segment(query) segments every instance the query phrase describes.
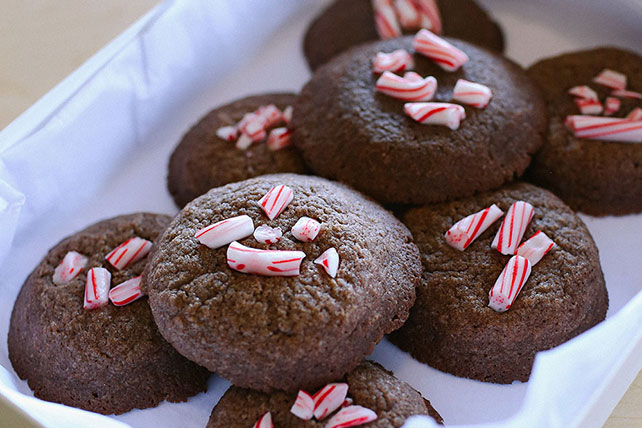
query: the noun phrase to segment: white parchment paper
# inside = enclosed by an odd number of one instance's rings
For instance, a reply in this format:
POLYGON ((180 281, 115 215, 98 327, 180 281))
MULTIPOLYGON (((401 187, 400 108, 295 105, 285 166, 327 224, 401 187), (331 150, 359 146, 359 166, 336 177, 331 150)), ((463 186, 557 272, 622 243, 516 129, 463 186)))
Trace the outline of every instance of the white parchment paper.
MULTIPOLYGON (((227 382, 212 375, 208 391, 180 404, 163 403, 155 409, 136 410, 112 419, 34 399, 26 383, 17 378, 8 360, 6 340, 11 307, 25 278, 51 246, 66 236, 102 218, 137 211, 177 213, 164 184, 169 155, 184 132, 209 109, 242 96, 276 90, 298 90, 310 76, 301 52, 301 40, 308 23, 328 2, 311 0, 187 0, 164 2, 102 50, 0 134, 0 393, 47 427, 115 426, 204 427, 216 401, 228 387, 227 382)), ((562 346, 539 355, 530 382, 507 385, 488 384, 444 374, 414 360, 384 340, 372 356, 423 393, 442 414, 447 424, 482 427, 600 427, 642 364, 642 272, 639 267, 642 251, 642 215, 600 219, 582 216, 597 242, 610 296, 610 306, 606 322, 562 346)), ((508 0, 484 0, 484 4, 503 25, 508 43, 507 55, 526 66, 541 57, 590 46, 612 44, 641 50, 642 5, 635 0, 604 1, 586 0, 516 2, 508 0)), ((417 418, 408 423, 414 427, 432 427, 432 420, 417 418)))

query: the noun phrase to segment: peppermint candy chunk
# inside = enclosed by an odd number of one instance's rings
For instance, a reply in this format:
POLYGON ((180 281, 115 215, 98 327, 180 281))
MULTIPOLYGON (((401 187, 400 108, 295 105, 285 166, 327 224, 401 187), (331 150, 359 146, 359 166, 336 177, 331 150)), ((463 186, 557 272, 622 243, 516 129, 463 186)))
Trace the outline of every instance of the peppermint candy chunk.
POLYGON ((373 63, 373 73, 378 74, 382 73, 385 71, 396 72, 400 72, 414 68, 414 61, 412 55, 404 49, 398 49, 390 53, 378 52, 375 57, 373 63))
POLYGON ((512 204, 507 213, 491 245, 492 248, 506 255, 514 255, 518 246, 522 239, 528 225, 533 217, 534 209, 532 205, 523 201, 519 201, 512 204))
POLYGON ((229 267, 242 273, 255 274, 267 276, 298 276, 302 260, 306 257, 305 252, 297 251, 264 250, 247 247, 235 241, 229 245, 227 252, 227 262, 229 267))
POLYGON ((565 122, 567 126, 574 134, 576 138, 633 143, 638 143, 642 142, 642 120, 632 120, 628 118, 612 118, 593 116, 572 115, 567 117, 565 122))
POLYGON ((267 140, 267 146, 269 150, 275 151, 291 146, 291 139, 292 131, 285 127, 279 127, 271 130, 267 140))
POLYGON ((443 30, 441 16, 437 4, 435 0, 413 0, 421 15, 421 27, 427 29, 436 34, 441 34, 443 30))
POLYGON ((582 114, 587 115, 593 115, 602 113, 603 107, 600 101, 598 100, 580 98, 575 100, 575 103, 579 109, 582 114))
POLYGON ((253 141, 251 137, 244 133, 242 133, 239 137, 235 145, 236 148, 242 150, 246 150, 252 145, 253 141))
POLYGON ((460 121, 465 118, 465 111, 463 107, 459 105, 447 103, 427 102, 422 103, 406 103, 404 106, 404 112, 413 119, 423 124, 443 125, 448 127, 452 130, 458 129, 460 125, 460 121))
POLYGON ((328 249, 317 258, 313 263, 321 265, 329 276, 335 278, 338 270, 339 262, 339 255, 334 247, 328 249))
POLYGON ((109 298, 115 306, 124 306, 142 297, 140 286, 142 276, 137 276, 120 284, 109 291, 109 298))
POLYGON ((357 405, 353 405, 343 408, 332 417, 325 426, 325 428, 343 428, 361 425, 376 420, 377 416, 375 412, 367 408, 357 405))
POLYGON ((267 412, 261 416, 253 426, 252 428, 274 428, 272 420, 271 413, 267 412))
POLYGON ((124 242, 113 250, 105 257, 108 262, 118 270, 124 269, 131 264, 145 257, 149 252, 152 246, 152 242, 138 237, 133 237, 124 242))
POLYGON ((605 105, 604 114, 608 116, 612 115, 617 112, 618 112, 621 106, 621 101, 617 98, 611 97, 607 97, 605 101, 605 105))
POLYGON ((586 99, 594 100, 598 100, 598 96, 596 92, 588 86, 583 85, 581 86, 576 86, 569 89, 568 93, 571 95, 586 99))
POLYGON ((320 230, 321 224, 316 220, 304 216, 299 219, 296 224, 292 227, 291 232, 294 237, 299 240, 303 242, 310 242, 314 240, 318 234, 320 230))
POLYGON ((69 251, 65 256, 61 262, 55 269, 52 279, 54 284, 59 285, 65 285, 75 278, 86 265, 88 261, 88 258, 81 254, 75 251, 69 251))
POLYGON ((529 260, 531 266, 536 265, 550 250, 557 245, 544 233, 540 230, 539 230, 526 241, 521 244, 517 250, 516 254, 529 260))
POLYGON ((446 232, 445 237, 446 242, 451 246, 456 249, 463 251, 491 225, 503 215, 503 211, 494 204, 489 207, 476 213, 470 215, 458 221, 446 232))
POLYGON ((498 312, 504 312, 508 310, 514 302, 531 272, 531 264, 528 259, 518 255, 514 255, 509 261, 496 281, 489 293, 489 307, 498 312))
POLYGON ((83 307, 87 310, 92 310, 108 305, 108 294, 110 289, 111 273, 106 269, 97 267, 89 270, 87 274, 87 278, 85 287, 84 302, 83 307))
POLYGON ((376 82, 376 90, 388 96, 406 101, 427 101, 432 99, 437 88, 437 81, 434 77, 429 76, 424 79, 415 80, 413 73, 411 80, 404 77, 400 77, 386 70, 376 82))
POLYGON ((596 77, 592 78, 595 83, 618 90, 622 90, 626 88, 627 84, 627 78, 624 74, 608 69, 603 69, 596 77))
POLYGON ((348 390, 348 384, 344 383, 330 383, 314 394, 313 398, 314 402, 314 409, 313 413, 315 418, 319 421, 323 420, 326 417, 339 408, 346 398, 348 390))
POLYGON ((631 111, 626 117, 626 119, 633 121, 642 121, 642 108, 638 107, 637 107, 631 111))
POLYGON ((314 401, 313 397, 303 390, 299 390, 296 400, 292 407, 291 406, 290 412, 299 418, 303 420, 309 420, 313 417, 314 411, 314 401))
POLYGON ((282 233, 281 229, 276 227, 274 228, 264 224, 256 228, 253 235, 256 240, 261 243, 266 244, 273 244, 279 242, 282 237, 282 233))
POLYGON ((415 36, 413 40, 413 46, 416 52, 421 54, 429 58, 438 64, 442 68, 447 71, 456 71, 469 60, 468 56, 463 52, 445 40, 433 33, 425 29, 421 29, 415 36))
POLYGON ((375 24, 377 32, 380 38, 385 39, 395 38, 401 36, 402 34, 399 24, 397 20, 396 13, 392 0, 372 0, 372 5, 375 17, 375 24))
POLYGON ((621 89, 619 90, 615 90, 610 93, 614 96, 625 98, 642 99, 642 93, 637 92, 628 90, 621 89))
POLYGON ((252 219, 246 215, 242 215, 223 220, 198 230, 194 236, 200 243, 210 248, 215 249, 219 248, 232 242, 250 236, 254 231, 254 225, 252 219))
POLYGON ((349 397, 347 397, 342 404, 341 407, 347 407, 353 404, 353 400, 349 397))
POLYGON ((225 127, 218 128, 216 132, 217 137, 223 140, 227 141, 232 142, 236 140, 238 136, 238 131, 236 127, 234 126, 223 126, 225 127))
POLYGON ((404 74, 403 78, 409 81, 415 82, 417 81, 421 81, 424 79, 419 74, 413 71, 409 71, 404 74))
POLYGON ((286 124, 289 124, 291 122, 293 113, 293 107, 290 105, 288 105, 283 111, 283 120, 284 120, 286 124))
POLYGON ((270 104, 268 105, 259 107, 256 111, 255 114, 262 120, 264 129, 271 127, 279 123, 284 121, 283 114, 274 104, 270 104))
POLYGON ((272 220, 282 213, 287 206, 293 199, 293 191, 286 185, 277 185, 269 190, 258 202, 270 220, 272 220))
POLYGON ((492 91, 485 85, 468 81, 463 79, 458 79, 454 88, 453 99, 476 108, 485 108, 488 104, 492 96, 492 91))
POLYGON ((400 25, 405 29, 413 29, 415 30, 421 28, 422 18, 421 14, 415 4, 414 0, 394 0, 394 5, 400 25))

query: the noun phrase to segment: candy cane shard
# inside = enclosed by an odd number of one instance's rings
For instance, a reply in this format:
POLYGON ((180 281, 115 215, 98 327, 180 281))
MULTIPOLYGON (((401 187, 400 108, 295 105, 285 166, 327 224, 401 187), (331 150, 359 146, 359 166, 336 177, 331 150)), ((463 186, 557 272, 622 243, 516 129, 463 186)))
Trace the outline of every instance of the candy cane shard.
POLYGON ((286 185, 277 185, 269 190, 258 202, 259 204, 270 220, 272 220, 282 213, 287 206, 293 199, 293 191, 286 185))
POLYGON ((614 141, 632 143, 638 143, 642 142, 642 120, 632 120, 628 118, 611 118, 595 116, 572 115, 566 117, 565 124, 572 131, 577 138, 610 141, 614 141))
POLYGON ((279 127, 271 130, 266 143, 269 150, 276 151, 287 147, 291 145, 291 139, 292 131, 285 127, 279 127))
POLYGON ((291 122, 293 113, 293 106, 289 105, 283 110, 282 116, 285 123, 288 124, 291 122))
POLYGON ((557 245, 544 233, 538 230, 536 233, 518 247, 516 254, 529 260, 531 266, 536 265, 550 250, 557 245))
POLYGON ((424 80, 423 79, 419 74, 413 71, 408 71, 410 72, 406 72, 403 76, 403 78, 409 81, 415 82, 420 81, 424 80))
POLYGON ((256 110, 255 114, 260 117, 263 122, 263 129, 268 128, 273 126, 279 123, 284 121, 283 113, 273 104, 270 104, 265 106, 261 106, 256 110))
POLYGON ((328 249, 323 253, 316 259, 314 261, 315 264, 321 265, 328 274, 333 278, 335 278, 337 273, 340 259, 336 249, 332 247, 328 249))
POLYGON ((592 99, 579 98, 575 99, 575 103, 582 114, 587 115, 593 115, 602 113, 603 107, 600 101, 592 99))
POLYGON ((258 242, 266 244, 273 244, 279 242, 282 237, 282 233, 281 229, 277 227, 273 228, 269 226, 264 224, 257 227, 253 234, 254 237, 258 242))
POLYGON ((628 90, 621 89, 619 90, 612 90, 611 95, 624 98, 642 99, 642 93, 637 92, 628 90))
POLYGON ((247 135, 243 133, 239 136, 239 137, 236 142, 235 147, 240 150, 246 150, 251 146, 253 142, 252 138, 247 135))
POLYGON ((229 267, 242 273, 255 274, 267 276, 295 276, 299 275, 300 266, 302 261, 306 256, 304 252, 298 251, 264 250, 251 248, 234 241, 229 246, 227 252, 227 262, 229 267))
POLYGON ((445 237, 446 242, 451 246, 461 251, 465 250, 471 243, 481 235, 484 231, 505 213, 494 204, 489 207, 476 213, 470 215, 460 220, 456 223, 446 232, 445 237))
POLYGON ((314 402, 314 409, 313 413, 315 418, 319 421, 323 420, 326 417, 339 408, 346 398, 348 390, 348 384, 344 383, 330 383, 314 394, 313 398, 314 402))
POLYGON ((107 269, 98 267, 88 270, 84 296, 84 302, 83 307, 87 310, 93 310, 107 305, 111 279, 111 274, 107 269))
POLYGON ((142 276, 137 276, 120 284, 109 291, 109 298, 115 306, 124 306, 142 297, 140 286, 142 276))
POLYGON ((441 16, 437 4, 435 0, 413 0, 413 1, 420 12, 422 20, 421 23, 421 27, 429 30, 436 34, 441 34, 443 30, 441 16))
POLYGON ((387 71, 380 76, 376 83, 376 90, 388 96, 406 101, 427 101, 432 99, 437 88, 437 81, 434 77, 429 76, 424 79, 416 80, 413 73, 411 80, 396 75, 387 71))
POLYGON ((531 264, 528 259, 518 255, 514 255, 509 261, 496 281, 489 293, 489 307, 498 312, 504 312, 510 308, 531 273, 531 264))
POLYGON ((272 420, 271 413, 267 412, 261 416, 253 426, 252 428, 274 428, 272 420))
POLYGON ((343 408, 338 412, 326 423, 325 428, 343 428, 361 425, 376 420, 377 416, 375 412, 367 408, 357 405, 354 405, 343 408))
POLYGON ((194 236, 200 243, 210 248, 215 249, 219 248, 232 242, 252 235, 254 231, 254 225, 252 219, 246 215, 242 215, 223 220, 198 230, 194 236))
POLYGON ((608 69, 604 69, 595 77, 593 79, 594 82, 599 84, 605 86, 618 90, 622 90, 626 88, 627 84, 627 78, 624 74, 608 69))
POLYGON ((417 7, 414 0, 394 0, 394 5, 400 25, 403 29, 416 30, 421 28, 422 21, 422 17, 421 13, 417 7))
POLYGON ((238 136, 238 131, 236 127, 234 126, 223 126, 225 127, 218 128, 216 132, 217 137, 226 141, 232 142, 236 140, 238 136))
POLYGON ((313 397, 303 390, 299 390, 297 397, 293 405, 290 410, 291 413, 303 420, 308 420, 312 419, 314 412, 314 401, 313 397))
POLYGON ((342 404, 341 407, 347 407, 353 404, 353 400, 349 397, 346 397, 346 398, 342 404))
POLYGON ((397 20, 396 13, 392 0, 372 0, 372 5, 374 13, 376 30, 380 38, 385 39, 395 38, 401 36, 401 29, 397 20))
POLYGON ((398 49, 390 53, 378 52, 373 61, 373 73, 379 74, 385 71, 396 72, 400 72, 414 68, 414 61, 412 55, 404 49, 398 49))
POLYGON ((506 255, 514 255, 522 239, 528 225, 533 217, 534 209, 532 205, 523 201, 519 201, 512 204, 507 213, 491 245, 492 248, 506 255))
POLYGON ((587 86, 583 85, 584 86, 576 86, 569 89, 568 93, 571 95, 586 99, 594 100, 598 100, 598 95, 594 90, 587 86))
POLYGON ((614 114, 619 111, 619 110, 621 106, 621 101, 617 98, 611 97, 607 97, 605 101, 605 105, 604 114, 608 116, 614 114))
POLYGON ((423 124, 443 125, 448 127, 452 130, 458 129, 460 125, 460 121, 465 118, 465 111, 463 107, 459 105, 447 103, 425 102, 423 103, 406 103, 404 106, 404 112, 413 119, 423 124))
POLYGON ((638 107, 635 107, 626 117, 626 119, 633 121, 642 121, 642 108, 638 107))
POLYGON ((145 257, 150 251, 152 246, 152 242, 138 237, 133 237, 124 242, 113 250, 105 257, 108 262, 118 270, 124 269, 131 264, 145 257))
POLYGON ((413 40, 413 46, 416 52, 421 54, 429 58, 438 64, 442 68, 447 71, 456 71, 469 60, 468 56, 463 52, 448 42, 428 30, 422 29, 415 36, 413 40))
POLYGON ((458 79, 454 88, 453 99, 459 102, 478 108, 485 108, 488 104, 492 96, 492 91, 485 85, 468 81, 463 79, 458 79))
POLYGON ((86 265, 88 261, 88 258, 81 254, 75 251, 69 251, 65 256, 61 262, 55 269, 52 279, 54 284, 59 285, 64 285, 68 283, 77 276, 86 265))
POLYGON ((300 241, 305 242, 310 242, 314 240, 320 231, 321 225, 318 221, 304 216, 299 219, 296 224, 292 227, 291 232, 294 237, 300 241))

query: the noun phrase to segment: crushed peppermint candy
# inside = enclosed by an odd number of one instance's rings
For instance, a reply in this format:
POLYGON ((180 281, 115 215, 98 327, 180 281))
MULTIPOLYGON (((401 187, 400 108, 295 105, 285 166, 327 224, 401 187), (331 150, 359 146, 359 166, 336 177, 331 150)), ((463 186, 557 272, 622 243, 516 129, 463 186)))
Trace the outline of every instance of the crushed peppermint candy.
POLYGON ((243 132, 239 137, 236 142, 235 147, 240 150, 246 150, 251 146, 253 142, 252 138, 247 135, 243 132))
POLYGON ((335 279, 338 270, 339 262, 339 257, 338 253, 334 247, 328 249, 317 258, 313 263, 321 265, 328 275, 335 279))
POLYGON ((598 95, 594 90, 587 86, 583 85, 584 86, 576 86, 568 90, 568 94, 575 96, 585 99, 598 100, 598 95))
POLYGON ((488 104, 492 96, 492 91, 485 85, 468 81, 464 79, 458 79, 454 88, 453 100, 469 105, 476 108, 485 108, 488 104))
POLYGON ((432 99, 437 88, 437 81, 433 76, 429 76, 424 79, 415 73, 409 75, 410 79, 398 76, 386 70, 379 78, 376 83, 376 90, 388 96, 406 101, 428 101, 432 99), (416 75, 421 78, 416 79, 416 75))
POLYGON ((232 242, 250 236, 254 231, 254 225, 252 219, 246 215, 242 215, 223 220, 203 228, 197 231, 194 236, 200 243, 210 248, 215 249, 219 248, 232 242))
POLYGON ((241 133, 251 140, 252 143, 260 141, 265 138, 267 134, 265 129, 267 124, 265 117, 259 114, 255 113, 247 113, 244 117, 238 126, 241 133))
POLYGON ((416 52, 421 54, 429 58, 438 64, 442 68, 447 71, 456 71, 469 60, 468 56, 463 52, 445 40, 425 29, 421 29, 415 36, 413 40, 413 46, 416 52))
POLYGON ((313 397, 303 390, 299 390, 295 402, 291 408, 290 412, 299 418, 303 420, 309 420, 313 418, 314 412, 314 408, 315 406, 313 397))
POLYGON ((375 57, 373 63, 373 73, 378 74, 388 71, 393 72, 400 72, 414 68, 414 61, 412 55, 404 49, 398 49, 390 53, 378 52, 375 57))
POLYGON ((256 422, 253 426, 252 428, 274 428, 274 426, 272 421, 271 412, 267 412, 261 416, 256 422))
POLYGON ((582 114, 587 115, 601 114, 603 110, 602 103, 596 99, 579 98, 575 99, 575 103, 582 114))
POLYGON ((642 142, 642 120, 632 120, 628 118, 612 118, 596 116, 572 115, 566 118, 565 124, 574 134, 576 138, 634 143, 638 143, 642 142))
POLYGON ((310 242, 314 240, 320 231, 321 225, 318 221, 305 216, 300 218, 292 228, 291 232, 294 237, 300 241, 305 242, 310 242))
POLYGON ((593 79, 594 82, 604 86, 618 90, 622 90, 626 88, 627 84, 627 78, 624 74, 608 69, 604 69, 595 77, 593 79))
POLYGON ((142 293, 140 287, 142 276, 138 276, 124 282, 113 288, 109 292, 109 298, 115 306, 124 306, 142 297, 142 293))
POLYGON ((635 107, 626 117, 626 119, 633 121, 642 121, 642 108, 638 107, 635 107))
POLYGON ((375 412, 367 408, 357 405, 350 405, 352 406, 345 407, 340 410, 329 420, 325 426, 325 428, 344 428, 356 426, 371 422, 377 419, 377 416, 375 412))
POLYGON ((280 228, 276 227, 273 228, 269 226, 264 224, 257 227, 253 234, 254 238, 259 242, 265 244, 274 244, 280 241, 282 237, 282 232, 280 228))
POLYGON ((52 279, 54 284, 59 285, 64 285, 68 283, 77 276, 86 265, 88 261, 88 258, 81 254, 75 251, 69 251, 65 256, 61 262, 55 269, 52 279))
POLYGON ((412 0, 416 7, 420 12, 422 20, 420 24, 420 28, 425 28, 436 34, 441 34, 443 30, 442 25, 441 16, 437 4, 435 0, 412 0))
POLYGON ((539 229, 535 234, 521 244, 517 249, 516 254, 529 260, 531 267, 535 265, 552 249, 557 245, 544 233, 539 229))
POLYGON ((421 28, 422 19, 421 14, 415 4, 414 0, 394 0, 394 5, 399 21, 400 25, 405 29, 417 29, 421 28))
POLYGON ((110 289, 111 277, 111 273, 105 268, 96 267, 88 270, 84 296, 84 302, 83 307, 87 310, 92 310, 108 305, 108 294, 110 289))
POLYGON ((518 255, 514 255, 508 262, 499 276, 489 294, 489 307, 498 312, 506 312, 511 306, 527 280, 531 272, 531 264, 528 259, 518 255))
POLYGON ((313 413, 315 418, 320 421, 339 408, 346 398, 348 390, 348 384, 344 383, 330 383, 314 394, 313 398, 314 402, 314 409, 313 413))
POLYGON ((224 126, 222 127, 217 129, 216 133, 217 137, 226 141, 233 142, 237 139, 238 135, 238 130, 236 126, 224 126))
POLYGON ((413 119, 423 124, 441 125, 449 127, 452 131, 458 129, 460 125, 460 121, 465 118, 465 111, 463 107, 459 105, 448 103, 426 102, 420 103, 406 103, 404 106, 404 112, 413 119))
POLYGON ((150 251, 152 246, 152 242, 138 237, 134 237, 125 241, 113 250, 105 257, 108 262, 118 270, 124 269, 131 264, 145 257, 150 251))
POLYGON ((494 204, 483 210, 465 217, 457 222, 446 232, 445 237, 446 242, 451 246, 461 251, 464 250, 491 225, 503 215, 503 211, 494 204))
POLYGON ((271 130, 266 143, 269 150, 275 151, 291 146, 291 139, 292 131, 285 127, 279 127, 271 130))
POLYGON ((619 90, 612 90, 611 95, 624 98, 641 99, 642 99, 642 93, 637 92, 628 90, 621 89, 619 90))
POLYGON ((621 101, 617 98, 611 97, 607 97, 605 101, 605 104, 604 115, 609 116, 614 114, 618 112, 621 106, 621 101))
MULTIPOLYGON (((253 112, 246 113, 241 120, 235 125, 224 126, 217 129, 216 134, 218 138, 232 142, 236 141, 235 146, 241 150, 246 150, 254 143, 262 141, 268 136, 267 130, 281 123, 289 124, 292 116, 292 106, 288 106, 283 112, 274 105, 269 104, 261 106, 253 112)), ((272 142, 272 147, 281 146, 280 148, 285 147, 284 143, 276 144, 272 142)), ((279 137, 283 137, 282 133, 279 137)), ((270 147, 274 150, 277 149, 270 147)))
POLYGON ((286 124, 288 124, 291 122, 293 113, 293 107, 290 105, 288 105, 283 111, 282 117, 286 124))
POLYGON ((300 251, 278 250, 264 250, 247 247, 242 245, 234 240, 229 246, 227 252, 227 262, 229 267, 240 272, 250 274, 255 274, 267 276, 295 276, 299 275, 300 267, 302 260, 306 257, 305 253, 300 251))
POLYGON ((346 407, 351 405, 355 402, 349 397, 346 397, 346 398, 342 404, 341 407, 346 407))
POLYGON ((272 220, 281 214, 287 206, 293 199, 293 191, 286 185, 277 185, 269 190, 258 202, 270 220, 272 220))
POLYGON ((271 127, 279 123, 284 121, 283 114, 274 104, 268 104, 270 105, 260 107, 255 111, 256 115, 260 117, 263 121, 263 125, 264 129, 271 127))
POLYGON ((501 253, 507 255, 514 255, 522 239, 528 225, 533 217, 534 209, 532 205, 523 201, 517 201, 511 205, 490 247, 495 249, 501 253))
POLYGON ((374 14, 376 30, 380 38, 385 39, 389 39, 399 37, 402 33, 396 15, 396 11, 394 6, 392 0, 372 0, 372 5, 374 14))

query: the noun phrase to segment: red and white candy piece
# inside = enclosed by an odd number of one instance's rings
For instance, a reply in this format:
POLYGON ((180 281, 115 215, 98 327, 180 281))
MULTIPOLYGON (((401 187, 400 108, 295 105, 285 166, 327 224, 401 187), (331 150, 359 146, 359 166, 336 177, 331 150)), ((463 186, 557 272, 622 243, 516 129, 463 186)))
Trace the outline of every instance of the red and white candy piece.
POLYGON ((373 73, 379 74, 385 71, 396 72, 400 72, 414 68, 414 61, 412 55, 404 49, 399 49, 389 53, 378 52, 375 57, 373 63, 373 73))
POLYGON ((270 220, 272 220, 282 213, 287 206, 293 199, 293 191, 286 185, 277 185, 269 190, 258 202, 270 220))
POLYGON ((137 276, 120 284, 109 291, 109 298, 115 306, 124 306, 142 297, 140 286, 142 276, 137 276))
POLYGON ((321 265, 328 274, 333 278, 335 278, 338 270, 339 262, 339 255, 334 247, 328 249, 323 253, 316 259, 315 258, 314 263, 321 265))
POLYGON ((489 307, 498 312, 504 312, 510 308, 531 273, 531 263, 525 258, 516 254, 509 261, 496 281, 489 293, 489 307))
POLYGON ((575 96, 585 99, 598 100, 598 96, 596 92, 588 86, 582 85, 584 86, 576 86, 570 89, 569 89, 568 93, 575 96))
POLYGON ((309 420, 313 418, 314 412, 314 408, 315 406, 313 397, 303 390, 299 390, 297 397, 293 405, 290 410, 290 412, 299 418, 303 420, 309 420))
POLYGON ((608 116, 609 116, 618 112, 621 106, 621 101, 617 98, 611 97, 607 97, 605 101, 605 105, 604 114, 608 116))
POLYGON ((291 139, 292 131, 285 127, 278 127, 280 128, 275 128, 270 131, 267 141, 267 145, 268 149, 274 151, 282 149, 287 147, 291 145, 291 139))
POLYGON ((264 224, 256 228, 253 235, 256 240, 261 243, 266 244, 273 244, 279 242, 282 237, 282 233, 281 229, 277 227, 273 228, 269 226, 264 224))
POLYGON ((603 107, 600 101, 595 99, 577 98, 579 99, 575 99, 575 103, 579 109, 582 114, 589 115, 593 115, 602 113, 603 107))
POLYGON ((399 76, 387 71, 380 76, 376 83, 376 90, 388 96, 406 101, 427 101, 432 99, 437 88, 437 81, 434 77, 429 76, 424 79, 416 80, 413 73, 411 79, 399 76))
POLYGON ((512 204, 508 211, 491 245, 492 248, 506 255, 514 255, 522 239, 528 225, 533 217, 534 209, 532 205, 523 201, 519 201, 512 204))
POLYGON ((412 82, 421 81, 424 79, 419 74, 413 71, 409 71, 404 74, 403 78, 409 81, 414 81, 412 82))
POLYGON ((120 270, 124 269, 131 264, 145 257, 150 251, 152 246, 152 242, 138 237, 133 237, 124 242, 113 250, 105 257, 108 262, 117 269, 120 270))
POLYGON ((459 105, 447 103, 427 102, 422 103, 406 103, 404 106, 404 112, 413 119, 423 124, 443 125, 448 127, 453 130, 459 129, 460 121, 465 118, 465 111, 463 107, 459 105))
POLYGON ((347 407, 353 404, 353 400, 349 397, 346 397, 346 398, 342 404, 341 407, 347 407))
POLYGON ((593 79, 594 82, 599 84, 605 86, 618 90, 622 90, 626 88, 627 84, 627 78, 624 74, 608 69, 604 69, 595 77, 593 79))
POLYGON ((626 117, 626 119, 633 121, 642 121, 642 108, 638 107, 637 107, 631 111, 626 117))
POLYGON ((306 256, 304 252, 297 251, 264 250, 247 247, 235 241, 229 245, 227 252, 227 262, 229 267, 242 273, 255 274, 267 276, 294 276, 299 275, 300 266, 302 261, 306 256))
POLYGON ((610 93, 614 96, 625 98, 642 99, 642 93, 637 92, 628 90, 620 89, 622 90, 615 90, 610 93))
POLYGON ((245 133, 241 133, 236 142, 235 147, 240 150, 247 150, 252 144, 254 142, 253 139, 246 134, 245 133))
POLYGON ((294 237, 299 240, 305 242, 310 242, 314 240, 320 231, 321 225, 318 221, 304 216, 299 219, 296 224, 292 227, 291 232, 294 237))
POLYGON ((421 27, 427 29, 436 34, 442 34, 442 23, 439 9, 435 0, 413 0, 416 6, 420 10, 422 20, 421 27))
POLYGON ((69 251, 65 256, 59 265, 55 268, 52 280, 57 285, 62 285, 66 284, 76 277, 86 265, 89 259, 76 251, 69 251))
POLYGON ((385 39, 395 38, 401 36, 402 33, 396 15, 396 10, 391 0, 372 0, 372 5, 375 17, 375 24, 377 32, 380 38, 385 39))
POLYGON ((416 52, 421 54, 429 58, 435 62, 446 71, 456 71, 469 60, 468 56, 463 52, 448 42, 428 30, 422 29, 415 36, 413 40, 413 46, 416 52))
POLYGON ((610 118, 595 116, 572 115, 567 117, 565 123, 573 132, 576 138, 635 143, 642 143, 642 120, 632 120, 628 118, 610 118))
POLYGON ((367 408, 356 405, 352 405, 341 409, 329 420, 325 426, 325 428, 344 428, 356 426, 371 422, 377 419, 377 416, 375 412, 367 408))
POLYGON ((457 101, 471 106, 477 108, 485 108, 488 104, 492 96, 492 91, 485 85, 468 81, 463 79, 458 79, 454 88, 453 99, 457 101))
MULTIPOLYGON (((266 119, 264 116, 254 113, 249 113, 244 116, 243 120, 239 124, 239 128, 242 134, 247 136, 252 142, 256 142, 260 141, 266 137, 266 119)), ((237 147, 239 144, 237 141, 237 147)))
POLYGON ((215 249, 219 248, 232 242, 250 236, 254 231, 254 225, 252 219, 246 215, 242 215, 223 220, 209 226, 203 228, 197 231, 194 236, 200 243, 210 248, 215 249))
POLYGON ((330 383, 314 394, 313 398, 314 402, 314 411, 313 413, 315 418, 320 421, 329 415, 341 406, 347 396, 348 388, 348 384, 344 383, 330 383))
POLYGON ((274 428, 274 426, 272 421, 271 412, 267 412, 261 416, 253 426, 252 428, 274 428))
POLYGON ((417 7, 414 0, 394 0, 394 5, 400 25, 405 29, 414 30, 421 28, 422 20, 421 13, 417 7))
POLYGON ((538 230, 537 232, 526 241, 521 244, 517 250, 516 254, 529 260, 531 266, 536 265, 550 250, 557 245, 544 233, 538 230))
POLYGON ((293 107, 290 105, 288 105, 283 111, 282 115, 283 117, 284 122, 287 124, 289 124, 292 119, 293 111, 293 107))
POLYGON ((274 104, 270 104, 268 105, 259 107, 256 111, 255 114, 260 117, 263 121, 263 125, 264 129, 271 127, 279 123, 284 121, 283 114, 274 104))
POLYGON ((456 223, 446 232, 445 237, 446 242, 451 246, 461 251, 465 249, 491 225, 503 215, 503 211, 494 204, 483 210, 468 216, 460 220, 456 223))
POLYGON ((111 279, 111 274, 107 269, 98 267, 88 270, 84 298, 84 309, 89 310, 96 309, 107 305, 111 279))
POLYGON ((232 142, 236 140, 238 136, 238 129, 234 126, 223 126, 225 127, 218 128, 216 132, 217 137, 226 141, 232 142))

